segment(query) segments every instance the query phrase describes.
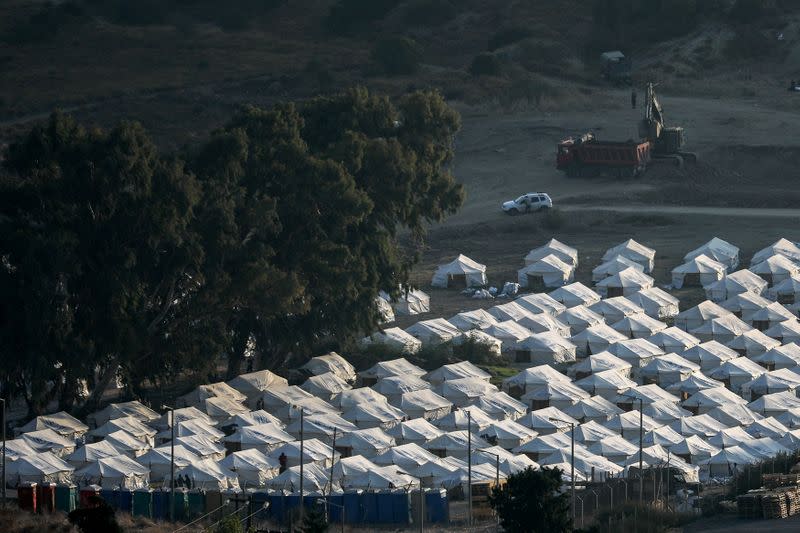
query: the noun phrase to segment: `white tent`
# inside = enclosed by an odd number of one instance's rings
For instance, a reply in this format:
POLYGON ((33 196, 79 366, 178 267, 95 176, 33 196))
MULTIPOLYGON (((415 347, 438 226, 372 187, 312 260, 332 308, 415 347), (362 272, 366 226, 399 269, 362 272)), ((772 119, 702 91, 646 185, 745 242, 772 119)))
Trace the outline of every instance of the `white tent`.
POLYGON ((701 341, 708 341, 715 340, 726 345, 747 332, 753 329, 750 325, 744 322, 733 314, 729 314, 724 316, 714 318, 695 328, 689 329, 689 332, 701 341))
POLYGON ((520 342, 516 348, 516 362, 529 362, 539 364, 558 364, 574 362, 576 358, 576 345, 554 332, 546 332, 532 335, 520 342))
POLYGON ((623 465, 629 458, 634 456, 638 451, 638 447, 632 444, 621 437, 616 435, 597 442, 588 448, 590 452, 601 456, 618 465, 623 465))
POLYGON ((320 375, 329 372, 336 374, 342 379, 346 381, 351 382, 356 379, 356 371, 352 364, 348 362, 345 358, 335 352, 330 353, 312 358, 300 368, 313 375, 320 375))
POLYGON ((380 404, 384 404, 388 402, 387 398, 369 387, 360 387, 340 393, 333 398, 331 404, 341 410, 345 410, 367 403, 380 404))
POLYGON ((670 427, 685 437, 696 435, 704 438, 708 438, 727 428, 722 423, 706 414, 698 415, 680 418, 671 423, 670 427))
POLYGON ((430 298, 428 294, 420 290, 401 287, 400 294, 397 298, 393 298, 384 292, 381 292, 381 297, 388 301, 392 306, 396 315, 403 315, 408 316, 430 312, 430 298))
POLYGON ((723 279, 705 287, 706 294, 709 299, 716 302, 722 301, 738 294, 749 292, 759 295, 766 291, 768 284, 761 277, 745 269, 731 273, 723 279))
MULTIPOLYGON (((389 449, 376 456, 372 461, 376 464, 383 466, 393 465, 399 467, 405 471, 418 467, 430 461, 436 461, 438 456, 428 451, 427 445, 437 440, 449 435, 443 432, 440 436, 433 439, 423 447, 414 443, 409 443, 396 446, 389 449)), ((442 457, 446 456, 443 453, 442 457)))
POLYGON ((486 285, 487 281, 486 276, 486 266, 478 263, 471 259, 463 255, 459 255, 456 259, 446 264, 440 265, 434 274, 431 282, 431 286, 440 288, 455 287, 478 287, 486 285))
POLYGON ((693 394, 702 390, 712 389, 720 387, 725 387, 723 383, 719 381, 705 376, 702 372, 698 371, 692 373, 685 379, 673 383, 665 388, 668 391, 680 395, 682 399, 686 399, 693 394))
POLYGON ((35 455, 38 452, 23 439, 17 438, 18 439, 6 440, 6 457, 7 461, 14 461, 25 456, 35 455))
POLYGON ((605 324, 604 317, 594 312, 584 305, 577 305, 570 308, 558 315, 557 319, 569 327, 569 332, 573 335, 578 333, 590 327, 605 324))
POLYGON ((663 425, 646 415, 640 414, 639 410, 633 410, 615 415, 603 425, 626 439, 631 440, 638 437, 642 428, 645 431, 651 431, 663 425))
POLYGON ((743 405, 747 402, 736 394, 724 387, 720 387, 715 389, 708 389, 702 390, 694 394, 682 402, 682 407, 696 414, 702 414, 707 413, 715 408, 727 405, 743 405))
POLYGON ((388 300, 385 299, 379 295, 374 298, 374 303, 377 314, 380 318, 380 323, 383 324, 392 322, 396 320, 396 316, 394 310, 388 300))
POLYGON ((768 417, 756 421, 746 428, 746 432, 757 439, 766 438, 779 439, 786 435, 789 431, 789 428, 784 425, 774 417, 768 417))
POLYGON ((369 346, 375 344, 382 345, 394 348, 406 354, 413 354, 420 350, 422 346, 422 342, 418 339, 408 333, 397 327, 393 327, 378 331, 361 340, 362 346, 369 346))
POLYGON ((784 368, 794 368, 800 365, 800 346, 794 343, 784 345, 776 347, 750 358, 768 370, 772 370, 784 368))
POLYGON ((789 278, 800 275, 800 266, 792 260, 783 255, 775 255, 753 265, 748 270, 758 275, 768 283, 769 287, 776 285, 789 278))
POLYGON ((15 430, 15 434, 20 435, 18 434, 45 429, 50 429, 62 436, 69 439, 74 439, 82 437, 89 429, 87 425, 65 412, 61 411, 50 415, 42 415, 38 416, 20 428, 15 430))
MULTIPOLYGON (((446 433, 432 440, 424 445, 424 448, 434 455, 441 457, 454 457, 462 459, 466 459, 468 455, 468 444, 469 438, 466 430, 459 430, 446 433)), ((483 448, 487 448, 492 445, 474 433, 471 437, 471 445, 473 450, 483 448)))
POLYGON ((436 318, 418 322, 415 324, 405 329, 406 332, 421 341, 423 345, 435 345, 444 343, 452 340, 461 334, 461 331, 446 320, 442 318, 436 318))
POLYGON ((574 266, 564 262, 554 255, 548 255, 526 266, 518 271, 518 282, 522 288, 528 288, 539 291, 549 288, 556 288, 572 282, 574 275, 574 266))
POLYGON ((680 353, 681 356, 688 360, 700 365, 702 371, 706 371, 714 369, 718 367, 727 361, 739 357, 738 353, 717 341, 712 340, 703 342, 680 353))
POLYGON ((605 299, 588 307, 593 311, 603 316, 607 324, 612 324, 619 321, 628 316, 644 313, 644 309, 634 303, 626 297, 622 296, 618 296, 605 299))
POLYGON ((597 422, 592 420, 583 423, 575 427, 575 440, 586 446, 590 446, 605 439, 617 437, 619 434, 597 422))
POLYGON ((371 388, 384 397, 395 406, 403 394, 409 392, 427 389, 431 389, 431 384, 418 376, 410 375, 404 375, 400 376, 390 376, 379 380, 371 388))
POLYGON ((568 369, 568 373, 577 379, 581 379, 593 373, 609 370, 614 370, 626 377, 630 377, 632 366, 630 363, 614 355, 607 351, 603 351, 596 354, 593 354, 573 365, 568 369))
MULTIPOLYGON (((304 490, 319 493, 330 492, 337 489, 337 486, 330 487, 330 471, 315 464, 305 464, 302 475, 304 490)), ((268 480, 266 484, 267 488, 274 490, 286 491, 290 493, 297 492, 300 486, 301 473, 299 465, 285 469, 285 471, 274 478, 268 480)))
POLYGON ((151 482, 158 482, 169 479, 172 464, 174 459, 175 467, 179 469, 194 463, 200 462, 202 459, 182 445, 177 444, 173 447, 169 445, 151 449, 143 455, 136 458, 137 463, 148 468, 150 472, 149 477, 151 482))
POLYGON ((205 413, 218 422, 224 421, 237 414, 242 414, 249 411, 248 407, 232 399, 225 397, 212 397, 204 400, 202 407, 205 413))
MULTIPOLYGON (((661 400, 644 405, 642 411, 644 415, 647 415, 657 422, 663 424, 669 424, 679 419, 690 416, 693 414, 672 401, 661 400)), ((664 444, 660 442, 654 442, 654 444, 664 444)))
POLYGON ((709 459, 713 455, 718 453, 720 449, 709 443, 703 438, 697 435, 691 435, 682 439, 682 441, 670 447, 670 452, 691 464, 697 464, 702 461, 709 459))
POLYGON ((402 394, 395 405, 401 409, 409 418, 424 418, 429 420, 433 420, 441 418, 449 413, 453 405, 450 401, 429 389, 423 389, 412 391, 402 394))
POLYGON ((549 365, 544 364, 528 368, 511 377, 504 379, 502 383, 503 390, 516 397, 520 396, 530 389, 556 381, 566 382, 569 383, 570 379, 549 365))
POLYGON ((648 340, 661 348, 666 352, 680 353, 700 344, 700 340, 688 333, 674 326, 660 331, 652 336, 648 340))
POLYGON ((263 487, 269 479, 276 477, 279 473, 280 468, 280 464, 278 460, 268 457, 261 452, 255 449, 249 449, 232 453, 218 463, 221 468, 234 472, 237 476, 240 484, 243 488, 252 487, 263 487))
POLYGON ((223 491, 227 489, 239 489, 239 484, 238 479, 235 473, 223 468, 217 463, 211 460, 206 459, 189 465, 180 469, 176 472, 176 476, 189 478, 192 488, 223 491))
POLYGON ((406 420, 395 426, 386 430, 386 433, 394 438, 398 445, 413 443, 419 445, 421 445, 445 433, 423 418, 415 418, 417 419, 406 420))
POLYGON ((570 424, 577 426, 580 422, 555 407, 549 407, 540 409, 527 413, 515 421, 535 431, 539 435, 546 435, 561 432, 569 432, 571 428, 570 424))
POLYGON ((768 294, 771 299, 783 304, 791 304, 800 303, 800 280, 800 276, 793 276, 778 283, 768 290, 768 294))
POLYGON ((132 489, 147 487, 149 480, 149 469, 127 456, 121 455, 114 457, 106 457, 88 464, 74 473, 74 478, 81 485, 95 484, 107 489, 117 488, 132 489))
POLYGON ((122 417, 116 419, 110 420, 101 426, 91 431, 86 435, 97 438, 95 439, 103 438, 119 430, 124 430, 129 434, 152 445, 154 444, 154 438, 157 431, 143 422, 133 417, 122 417))
POLYGON ((62 458, 70 464, 78 468, 103 458, 120 456, 122 452, 106 441, 99 441, 99 442, 87 444, 79 447, 71 453, 62 458))
POLYGON ((667 402, 676 403, 679 401, 677 397, 663 389, 658 384, 650 383, 652 384, 640 385, 625 391, 611 400, 615 404, 624 410, 632 409, 640 404, 640 400, 643 405, 647 405, 659 402, 667 402))
POLYGON ((723 382, 731 391, 738 392, 744 383, 766 372, 766 369, 754 362, 744 357, 740 357, 734 359, 728 360, 717 368, 708 372, 707 375, 712 378, 723 382))
POLYGON ((780 342, 767 336, 756 328, 745 332, 725 344, 741 355, 751 358, 756 355, 763 353, 773 348, 780 346, 780 342))
POLYGON ((566 309, 565 305, 557 301, 547 294, 539 293, 534 293, 521 296, 513 300, 517 303, 535 314, 542 313, 546 313, 555 317, 566 309))
POLYGON ((759 263, 775 255, 782 255, 793 261, 800 261, 800 248, 794 243, 784 238, 782 238, 771 245, 755 253, 751 260, 751 265, 759 263))
POLYGON ((537 436, 536 432, 520 424, 510 420, 495 421, 487 427, 479 431, 479 435, 488 442, 506 450, 510 450, 521 445, 537 436))
POLYGON ((748 400, 755 400, 764 395, 769 394, 788 391, 796 394, 795 391, 800 385, 800 376, 793 380, 783 378, 767 372, 743 384, 741 388, 741 393, 742 397, 748 400))
POLYGON ((707 465, 709 472, 709 476, 716 477, 726 477, 734 475, 741 471, 746 465, 758 463, 759 459, 739 446, 732 446, 721 450, 707 459, 700 460, 698 464, 707 465))
POLYGON ((647 315, 657 319, 662 319, 671 318, 679 313, 679 300, 660 288, 656 287, 641 290, 628 296, 629 301, 642 308, 647 315))
POLYGON ((762 418, 762 415, 752 412, 747 406, 742 404, 728 403, 714 408, 708 411, 709 416, 718 420, 728 427, 741 426, 745 427, 762 418))
POLYGON ((347 433, 359 429, 354 424, 345 420, 339 415, 331 413, 304 416, 302 423, 298 418, 284 429, 285 431, 299 440, 301 427, 302 425, 304 438, 315 438, 326 444, 332 445, 334 432, 338 438, 347 433))
POLYGON ((563 409, 575 404, 582 399, 588 399, 591 395, 579 387, 571 383, 558 381, 537 387, 525 393, 520 399, 530 405, 532 410, 540 409, 552 406, 561 409, 563 409))
POLYGON ((176 438, 176 445, 180 444, 203 459, 207 459, 213 461, 218 461, 225 457, 226 451, 225 446, 203 435, 190 435, 176 438))
POLYGON ((639 291, 650 288, 654 286, 654 279, 634 268, 631 267, 599 281, 596 285, 596 291, 604 298, 608 298, 622 296, 629 296, 639 291))
POLYGON ((691 362, 673 353, 657 356, 646 365, 640 369, 639 374, 646 382, 657 382, 661 387, 666 387, 687 378, 694 372, 700 370, 699 365, 691 362))
POLYGON ((601 297, 594 290, 579 282, 573 282, 573 283, 557 288, 549 294, 552 298, 568 307, 574 307, 580 305, 588 306, 600 301, 601 297))
POLYGON ((687 262, 671 270, 672 280, 672 286, 677 289, 685 287, 706 287, 724 278, 727 271, 726 265, 716 261, 706 255, 702 254, 688 260, 687 262))
POLYGON ((100 411, 89 415, 86 419, 90 427, 97 427, 112 419, 131 416, 140 420, 146 423, 159 419, 161 415, 137 401, 128 401, 130 402, 114 403, 110 404, 100 411))
POLYGON ((634 369, 642 368, 655 357, 665 353, 663 349, 646 339, 637 338, 635 339, 628 339, 626 338, 610 345, 607 350, 610 353, 631 364, 634 369))
POLYGON ((260 424, 262 425, 240 427, 236 432, 231 435, 224 437, 224 441, 227 447, 233 451, 255 449, 267 453, 285 443, 295 440, 294 436, 285 431, 281 428, 272 424, 260 424))
POLYGON ((717 237, 713 237, 712 239, 703 245, 691 251, 684 256, 684 261, 689 261, 697 256, 704 255, 724 265, 728 272, 732 272, 739 264, 739 248, 717 237))
POLYGON ((747 320, 753 327, 761 331, 764 331, 775 325, 788 320, 797 324, 797 319, 792 312, 791 312, 778 302, 773 302, 765 307, 752 313, 747 320))
POLYGON ((583 357, 606 350, 615 343, 627 340, 626 336, 607 325, 604 324, 590 327, 570 337, 570 341, 576 346, 576 356, 583 357))
POLYGON ((178 423, 190 420, 200 420, 210 425, 215 425, 216 421, 205 413, 194 407, 186 407, 168 411, 156 420, 148 423, 150 425, 159 430, 165 430, 171 427, 174 416, 175 423, 178 423))
MULTIPOLYGON (((551 454, 563 449, 569 449, 572 442, 571 436, 567 433, 557 432, 545 435, 540 435, 516 448, 510 450, 514 453, 520 453, 524 454, 535 461, 548 456, 551 454)), ((588 452, 582 444, 576 442, 575 446, 577 458, 578 452, 582 450, 584 455, 588 452)))
POLYGON ((311 414, 336 412, 335 408, 327 402, 314 396, 297 386, 290 386, 282 389, 265 393, 262 398, 263 407, 282 421, 288 421, 299 417, 299 408, 302 407, 307 415, 311 414))
POLYGON ((554 255, 561 261, 574 267, 578 267, 578 253, 577 249, 568 246, 553 238, 544 245, 530 251, 525 258, 525 264, 529 265, 536 262, 549 255, 554 255))
MULTIPOLYGON (((302 460, 305 465, 312 463, 324 468, 328 468, 340 458, 341 454, 335 451, 331 446, 313 438, 303 440, 302 453, 302 460)), ((266 455, 279 461, 282 454, 286 457, 286 463, 288 467, 299 466, 301 458, 301 441, 291 441, 283 444, 267 453, 266 455)))
POLYGON ((611 327, 629 338, 648 338, 654 335, 660 331, 665 330, 668 326, 664 323, 648 316, 645 314, 639 314, 626 317, 619 321, 611 325, 611 327))
POLYGON ((202 409, 204 406, 204 401, 209 398, 220 397, 227 398, 235 402, 244 403, 248 397, 224 382, 215 383, 200 385, 191 392, 176 399, 176 407, 185 407, 192 406, 202 409))
POLYGON ((425 376, 426 380, 433 385, 438 385, 445 381, 456 379, 469 378, 474 378, 481 379, 488 382, 491 378, 491 374, 479 368, 469 361, 460 361, 462 362, 447 364, 442 366, 437 369, 432 371, 425 376))
POLYGON ((764 334, 780 342, 785 344, 800 343, 800 323, 796 319, 792 319, 777 323, 764 330, 764 334))
MULTIPOLYGON (((226 435, 221 431, 207 424, 201 420, 194 419, 180 422, 175 425, 174 433, 175 437, 179 437, 191 435, 203 435, 215 441, 219 440, 226 435)), ((171 441, 173 429, 167 429, 154 436, 159 443, 171 441)), ((141 438, 139 435, 137 438, 141 438)))
POLYGON ((473 431, 479 431, 487 427, 497 421, 491 417, 476 406, 469 406, 453 411, 441 418, 432 422, 436 427, 445 432, 461 430, 467 430, 470 426, 473 431))
POLYGON ((701 326, 712 319, 732 314, 731 312, 712 302, 705 301, 674 316, 674 325, 679 328, 685 331, 690 331, 701 326))
POLYGON ((593 420, 601 423, 605 422, 617 414, 621 413, 622 409, 605 398, 601 396, 594 396, 586 400, 581 400, 576 404, 564 410, 569 416, 582 422, 593 420))
POLYGON ((610 399, 631 388, 636 387, 636 383, 613 370, 610 370, 596 373, 574 382, 576 386, 593 395, 598 395, 610 399))
MULTIPOLYGON (((666 425, 650 431, 643 434, 642 442, 643 446, 653 446, 658 445, 671 450, 672 447, 684 440, 684 437, 682 436, 667 425, 666 425)), ((662 423, 664 421, 655 419, 662 423)))
POLYGON ((486 381, 476 378, 463 378, 461 379, 449 380, 442 383, 436 388, 436 392, 453 403, 455 406, 462 407, 470 404, 482 396, 497 392, 497 388, 486 381))
POLYGON ((463 312, 459 313, 448 319, 449 322, 460 330, 465 332, 476 329, 481 329, 495 324, 499 321, 495 317, 483 309, 475 309, 477 310, 463 312))
POLYGON ((746 405, 753 411, 766 417, 773 416, 778 416, 792 409, 800 407, 800 399, 793 392, 778 392, 764 395, 746 405))
POLYGON ((256 425, 266 423, 273 423, 283 428, 283 424, 279 418, 262 410, 249 411, 251 412, 237 414, 219 424, 219 427, 229 433, 233 432, 240 427, 252 425, 256 425))
POLYGON ((516 350, 519 343, 531 335, 531 331, 512 320, 508 320, 481 329, 481 331, 501 341, 502 345, 501 348, 502 352, 512 352, 516 350))
POLYGON ((751 440, 752 436, 747 433, 743 428, 736 426, 722 430, 707 439, 708 443, 717 447, 722 448, 737 446, 744 442, 751 440))
POLYGON ((592 274, 592 281, 596 283, 610 276, 612 276, 628 268, 634 268, 644 273, 644 268, 641 264, 637 263, 632 260, 620 255, 616 255, 593 269, 592 274))
POLYGON ((475 401, 474 405, 482 410, 495 420, 516 419, 523 415, 527 410, 527 406, 522 402, 512 397, 505 392, 501 391, 492 393, 482 396, 475 401))
POLYGON ((367 458, 373 457, 395 445, 395 440, 380 429, 378 428, 370 428, 353 431, 345 434, 340 438, 337 438, 336 445, 336 449, 345 456, 360 455, 367 458))
POLYGON ((46 483, 59 483, 63 484, 70 483, 72 474, 75 468, 54 454, 45 451, 29 456, 22 457, 14 461, 8 462, 6 466, 6 479, 9 486, 17 486, 25 482, 46 483))
POLYGON ((253 409, 258 399, 260 399, 264 392, 281 389, 288 386, 288 381, 284 378, 277 375, 268 370, 261 370, 259 371, 243 374, 227 382, 227 384, 241 393, 247 396, 249 406, 253 409))
POLYGON ((365 370, 358 373, 363 381, 371 381, 370 385, 385 377, 394 376, 401 376, 405 375, 422 376, 426 373, 426 371, 412 364, 402 357, 394 360, 380 362, 365 370))
POLYGON ((406 417, 405 413, 387 403, 366 403, 351 407, 342 414, 342 418, 351 422, 362 429, 373 428, 378 427, 384 429, 389 428, 397 424, 406 417))
POLYGON ((635 262, 643 267, 645 273, 650 273, 654 266, 655 250, 649 248, 631 239, 622 243, 607 250, 602 259, 603 262, 609 261, 618 255, 620 255, 635 262))
POLYGON ((24 433, 19 437, 38 452, 50 452, 59 457, 68 455, 74 451, 76 446, 74 441, 63 436, 52 429, 48 428, 24 433))
POLYGON ((720 303, 721 307, 729 311, 745 321, 749 321, 752 315, 756 312, 770 305, 771 301, 763 297, 752 292, 746 292, 737 294, 720 303))
POLYGON ((300 387, 311 394, 324 400, 329 401, 337 394, 346 390, 350 390, 352 387, 348 382, 342 379, 339 375, 332 372, 318 375, 310 376, 300 387))

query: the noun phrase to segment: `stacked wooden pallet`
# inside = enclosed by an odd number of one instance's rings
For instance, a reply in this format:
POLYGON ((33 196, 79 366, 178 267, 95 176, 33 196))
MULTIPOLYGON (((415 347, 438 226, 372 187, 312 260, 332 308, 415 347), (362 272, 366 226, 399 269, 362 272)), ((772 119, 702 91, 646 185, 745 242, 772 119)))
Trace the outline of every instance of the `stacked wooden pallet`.
POLYGON ((779 518, 786 518, 789 516, 787 503, 785 498, 782 493, 772 492, 765 495, 762 499, 763 516, 768 519, 779 518))
POLYGON ((741 518, 762 518, 763 516, 762 499, 765 492, 756 491, 752 491, 737 497, 737 504, 738 516, 741 518))
POLYGON ((776 490, 782 496, 786 502, 788 515, 791 516, 800 513, 800 491, 796 488, 783 487, 776 490))
POLYGON ((794 473, 790 474, 764 474, 762 477, 762 482, 763 486, 770 489, 780 487, 795 487, 800 486, 800 473, 794 473))

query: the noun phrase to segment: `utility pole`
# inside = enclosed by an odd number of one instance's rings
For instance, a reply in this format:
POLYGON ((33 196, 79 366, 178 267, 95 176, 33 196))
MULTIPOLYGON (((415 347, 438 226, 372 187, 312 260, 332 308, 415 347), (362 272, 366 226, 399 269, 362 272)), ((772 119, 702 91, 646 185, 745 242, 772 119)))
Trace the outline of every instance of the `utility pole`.
POLYGON ((576 514, 575 469, 575 423, 555 418, 550 418, 551 421, 566 423, 570 425, 571 429, 571 489, 572 511, 572 529, 575 530, 576 514))
POLYGON ((468 428, 468 454, 467 452, 468 460, 468 489, 467 493, 468 501, 468 518, 467 522, 468 526, 472 526, 472 471, 471 448, 471 412, 467 410, 468 428))
POLYGON ((175 521, 175 440, 175 424, 176 424, 174 412, 174 407, 166 405, 162 405, 162 407, 169 410, 171 433, 170 447, 171 451, 170 466, 170 496, 169 500, 170 504, 170 521, 174 523, 175 521))
POLYGON ((6 402, 4 398, 0 398, 0 402, 2 405, 2 508, 5 509, 7 504, 6 480, 6 402))
POLYGON ((300 499, 300 517, 302 521, 304 514, 304 503, 303 499, 304 487, 304 465, 303 467, 304 459, 304 414, 302 406, 300 409, 300 477, 299 485, 300 499))

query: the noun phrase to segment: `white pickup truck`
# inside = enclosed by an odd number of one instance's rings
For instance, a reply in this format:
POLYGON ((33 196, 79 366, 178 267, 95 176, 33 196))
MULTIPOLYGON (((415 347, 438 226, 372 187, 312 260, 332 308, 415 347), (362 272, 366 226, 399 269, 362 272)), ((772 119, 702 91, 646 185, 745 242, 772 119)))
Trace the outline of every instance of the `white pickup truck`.
POLYGON ((538 211, 544 209, 548 209, 553 207, 553 202, 549 195, 545 193, 527 193, 515 199, 503 203, 502 210, 510 216, 538 211))

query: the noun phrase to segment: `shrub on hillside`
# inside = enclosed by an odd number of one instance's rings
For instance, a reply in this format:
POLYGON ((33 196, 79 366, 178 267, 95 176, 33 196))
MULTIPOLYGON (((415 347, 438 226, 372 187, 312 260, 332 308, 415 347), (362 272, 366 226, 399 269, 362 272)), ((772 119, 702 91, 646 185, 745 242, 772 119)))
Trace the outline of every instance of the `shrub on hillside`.
POLYGON ((724 54, 731 59, 754 59, 766 56, 773 53, 776 49, 776 41, 768 35, 749 25, 744 25, 736 29, 733 37, 725 43, 724 54))
POLYGON ((509 27, 497 31, 488 41, 488 50, 492 51, 517 42, 532 36, 533 32, 529 28, 521 27, 509 27))
POLYGON ((384 73, 392 75, 412 74, 418 71, 422 56, 422 48, 412 39, 404 37, 394 37, 379 41, 372 50, 371 56, 373 61, 384 73))
POLYGON ((540 222, 542 227, 548 230, 559 230, 563 228, 567 222, 566 216, 558 208, 551 208, 542 213, 540 222))
POLYGON ((443 24, 454 18, 457 13, 456 7, 449 0, 412 0, 406 8, 405 15, 405 19, 408 25, 429 26, 438 26, 443 24))
POLYGON ((398 4, 400 0, 338 0, 330 9, 325 22, 329 31, 341 35, 347 35, 362 32, 370 28, 373 22, 383 19, 398 4))
POLYGON ((483 52, 474 57, 469 68, 470 73, 474 76, 495 76, 500 74, 501 70, 501 62, 493 53, 483 52))

